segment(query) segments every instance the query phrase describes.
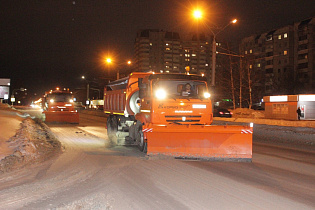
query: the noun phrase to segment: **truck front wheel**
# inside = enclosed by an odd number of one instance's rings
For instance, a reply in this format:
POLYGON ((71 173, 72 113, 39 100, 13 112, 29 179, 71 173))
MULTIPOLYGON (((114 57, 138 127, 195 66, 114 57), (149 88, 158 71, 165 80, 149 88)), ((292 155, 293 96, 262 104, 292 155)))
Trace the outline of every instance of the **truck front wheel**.
POLYGON ((139 122, 138 124, 137 122, 135 130, 135 134, 136 142, 138 147, 141 152, 145 152, 146 154, 147 150, 147 144, 144 140, 143 132, 142 130, 142 126, 139 122))

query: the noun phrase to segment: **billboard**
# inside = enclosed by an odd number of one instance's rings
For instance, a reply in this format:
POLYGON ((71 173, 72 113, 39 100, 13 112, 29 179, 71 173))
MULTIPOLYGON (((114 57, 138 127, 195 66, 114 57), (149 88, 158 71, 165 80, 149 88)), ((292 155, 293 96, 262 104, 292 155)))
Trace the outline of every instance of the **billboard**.
POLYGON ((0 78, 0 86, 10 86, 10 79, 0 78))
POLYGON ((3 99, 8 99, 9 93, 9 87, 7 86, 0 86, 0 98, 3 99))

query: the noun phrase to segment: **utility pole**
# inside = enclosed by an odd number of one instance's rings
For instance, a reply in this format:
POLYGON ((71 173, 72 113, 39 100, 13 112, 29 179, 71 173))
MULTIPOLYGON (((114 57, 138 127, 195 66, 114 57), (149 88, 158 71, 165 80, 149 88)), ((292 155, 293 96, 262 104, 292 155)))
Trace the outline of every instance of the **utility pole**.
POLYGON ((242 73, 242 59, 240 56, 240 67, 239 72, 240 70, 239 74, 240 72, 240 91, 239 96, 240 104, 240 108, 242 108, 242 76, 243 78, 242 73))
POLYGON ((233 103, 233 107, 234 111, 236 107, 235 104, 235 91, 234 86, 233 71, 232 63, 232 59, 231 57, 233 56, 229 56, 230 64, 230 76, 231 86, 231 90, 233 103))

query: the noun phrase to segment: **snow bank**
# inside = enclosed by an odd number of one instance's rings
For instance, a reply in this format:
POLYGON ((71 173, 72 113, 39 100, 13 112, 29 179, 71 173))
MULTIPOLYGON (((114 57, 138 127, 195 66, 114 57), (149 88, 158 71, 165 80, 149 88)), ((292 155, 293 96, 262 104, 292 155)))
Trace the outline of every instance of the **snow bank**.
MULTIPOLYGON (((55 154, 61 152, 61 145, 59 141, 55 137, 50 130, 44 123, 39 120, 34 120, 27 118, 22 121, 21 126, 13 137, 10 138, 7 142, 8 147, 13 151, 13 153, 0 160, 0 173, 4 172, 27 165, 45 160, 55 154)), ((0 129, 2 132, 2 127, 0 129)))
POLYGON ((271 125, 279 126, 300 127, 306 127, 315 128, 315 121, 309 120, 302 120, 298 121, 290 120, 268 119, 265 118, 264 111, 247 109, 248 108, 238 108, 234 110, 229 110, 233 112, 232 118, 226 118, 214 117, 214 120, 220 121, 237 122, 248 123, 252 122, 255 124, 260 124, 271 125))

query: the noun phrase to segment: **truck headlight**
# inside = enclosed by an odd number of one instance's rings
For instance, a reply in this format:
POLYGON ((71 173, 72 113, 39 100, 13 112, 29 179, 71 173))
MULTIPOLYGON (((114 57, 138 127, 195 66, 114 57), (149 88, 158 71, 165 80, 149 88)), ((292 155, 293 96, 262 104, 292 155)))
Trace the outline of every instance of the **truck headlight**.
POLYGON ((158 89, 157 91, 156 89, 155 95, 157 98, 161 100, 161 99, 165 99, 166 97, 166 91, 163 89, 158 89))
POLYGON ((50 102, 53 103, 54 101, 54 99, 50 99, 50 102))
POLYGON ((211 93, 205 92, 204 95, 205 98, 210 98, 211 95, 209 94, 211 93))

